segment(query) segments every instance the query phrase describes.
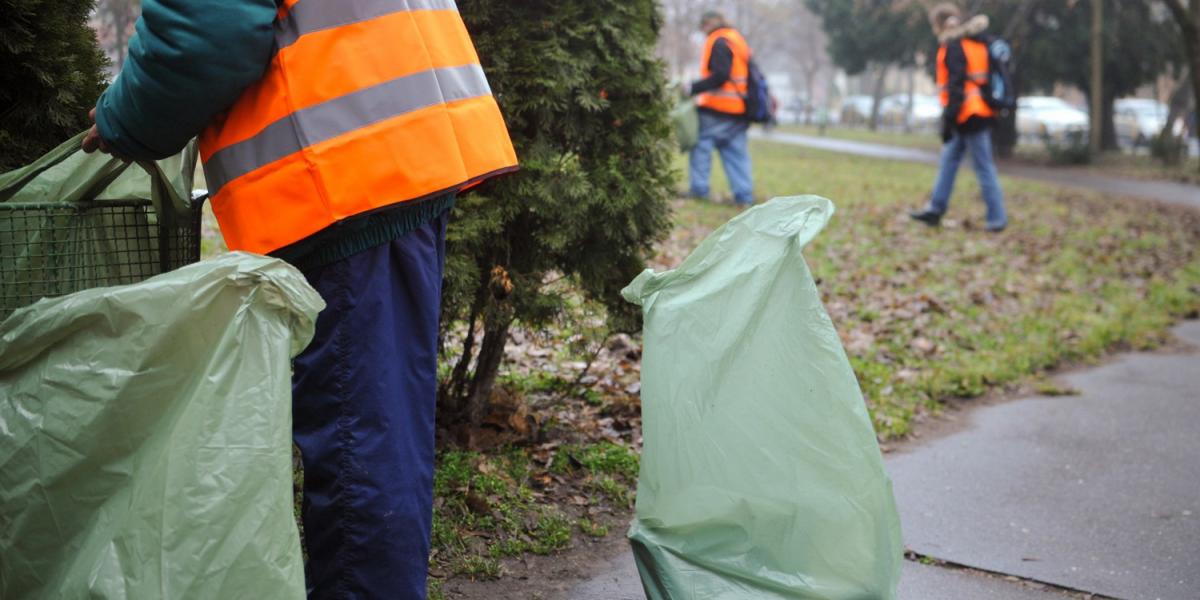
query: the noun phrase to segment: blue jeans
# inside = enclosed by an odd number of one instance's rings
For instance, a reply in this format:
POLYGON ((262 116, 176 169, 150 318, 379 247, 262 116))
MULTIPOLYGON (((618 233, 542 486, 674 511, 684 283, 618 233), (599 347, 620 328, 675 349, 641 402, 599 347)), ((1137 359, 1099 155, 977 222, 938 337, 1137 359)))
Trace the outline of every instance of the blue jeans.
POLYGON ((437 339, 447 215, 442 216, 395 240, 303 274, 328 304, 318 317, 314 340, 294 362, 293 389, 294 416, 293 437, 301 451, 304 468, 303 522, 309 558, 305 568, 309 599, 424 599, 432 521, 437 354, 437 339))
POLYGON ((950 141, 944 145, 941 156, 939 171, 929 205, 928 210, 940 215, 947 211, 956 176, 964 155, 969 149, 973 165, 987 210, 986 219, 988 228, 998 228, 1007 225, 1006 210, 995 164, 993 159, 990 128, 985 128, 973 133, 962 133, 956 132, 950 141))
POLYGON ((690 196, 706 199, 709 195, 709 184, 714 146, 720 154, 723 166, 736 202, 740 204, 753 204, 753 194, 751 174, 751 162, 748 147, 748 135, 749 123, 741 118, 716 114, 702 109, 699 113, 700 122, 699 141, 691 151, 689 163, 690 185, 690 196))

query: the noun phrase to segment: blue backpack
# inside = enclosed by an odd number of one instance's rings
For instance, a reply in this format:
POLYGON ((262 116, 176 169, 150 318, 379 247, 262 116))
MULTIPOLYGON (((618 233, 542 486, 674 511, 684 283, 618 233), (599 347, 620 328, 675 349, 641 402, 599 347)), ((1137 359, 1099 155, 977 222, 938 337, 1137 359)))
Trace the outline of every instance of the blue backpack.
POLYGON ((747 95, 745 99, 746 110, 745 115, 749 121, 757 123, 771 123, 775 121, 776 103, 770 94, 766 77, 755 61, 751 59, 748 66, 749 75, 747 95))
POLYGON ((987 40, 989 62, 989 79, 985 92, 985 100, 989 106, 999 112, 1013 109, 1016 105, 1016 97, 1011 75, 1012 47, 1007 41, 998 37, 987 40))

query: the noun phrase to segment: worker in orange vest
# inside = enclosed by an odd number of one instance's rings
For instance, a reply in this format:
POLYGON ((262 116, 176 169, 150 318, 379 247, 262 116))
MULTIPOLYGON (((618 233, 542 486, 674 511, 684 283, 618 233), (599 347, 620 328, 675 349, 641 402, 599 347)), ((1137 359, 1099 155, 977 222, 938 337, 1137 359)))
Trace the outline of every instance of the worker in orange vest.
POLYGON ((952 3, 942 3, 930 10, 930 21, 940 43, 937 59, 937 83, 941 90, 941 102, 944 108, 941 133, 944 144, 937 178, 928 204, 924 209, 910 213, 912 218, 932 226, 938 226, 948 207, 958 169, 965 153, 969 150, 986 207, 986 231, 1002 232, 1008 223, 1004 201, 992 152, 991 134, 995 120, 995 112, 984 97, 989 78, 989 49, 983 38, 989 23, 987 16, 979 15, 962 23, 960 9, 952 3))
POLYGON ((438 326, 447 216, 457 194, 488 178, 514 170, 517 161, 501 114, 454 0, 403 1, 195 0, 145 0, 123 71, 99 100, 84 150, 103 150, 134 160, 158 159, 176 153, 197 134, 212 205, 229 249, 274 255, 296 265, 328 304, 316 323, 315 339, 294 361, 294 438, 305 464, 303 518, 308 556, 306 575, 310 598, 424 599, 431 537, 438 326))
POLYGON ((699 140, 689 154, 689 193, 694 198, 707 200, 710 192, 709 184, 713 149, 719 152, 736 203, 743 207, 753 204, 751 165, 747 136, 750 122, 746 117, 746 98, 748 94, 751 49, 740 33, 730 25, 721 12, 709 11, 703 14, 699 28, 707 35, 701 62, 701 79, 690 84, 690 95, 695 96, 700 118, 699 140))

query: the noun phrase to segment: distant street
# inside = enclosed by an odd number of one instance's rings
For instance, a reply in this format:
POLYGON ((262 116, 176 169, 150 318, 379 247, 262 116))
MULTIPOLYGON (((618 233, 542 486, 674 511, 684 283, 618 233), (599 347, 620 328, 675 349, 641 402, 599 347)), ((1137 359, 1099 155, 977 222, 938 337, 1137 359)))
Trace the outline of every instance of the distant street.
MULTIPOLYGON (((1046 182, 1061 186, 1072 187, 1121 196, 1146 198, 1200 209, 1200 186, 1164 181, 1145 181, 1099 175, 1079 169, 1067 167, 1051 168, 1000 162, 999 169, 1003 175, 1046 182)), ((913 162, 936 165, 939 157, 937 153, 924 150, 781 132, 763 133, 755 129, 752 136, 758 139, 823 150, 882 159, 913 162)), ((963 171, 969 171, 969 166, 964 166, 963 171)))

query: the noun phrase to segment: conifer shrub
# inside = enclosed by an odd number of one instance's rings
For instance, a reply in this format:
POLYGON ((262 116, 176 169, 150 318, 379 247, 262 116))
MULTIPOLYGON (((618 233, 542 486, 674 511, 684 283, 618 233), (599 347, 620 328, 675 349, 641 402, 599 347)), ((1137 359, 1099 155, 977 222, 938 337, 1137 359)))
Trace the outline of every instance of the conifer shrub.
POLYGON ((459 199, 449 228, 442 328, 469 326, 466 339, 442 350, 454 363, 440 384, 442 420, 480 422, 503 357, 509 329, 515 321, 535 329, 561 318, 567 303, 581 297, 602 306, 611 329, 636 330, 638 312, 620 298, 619 291, 641 271, 654 244, 669 231, 669 198, 674 181, 668 99, 663 66, 653 54, 661 22, 654 0, 531 0, 519 2, 461 0, 458 4, 505 117, 521 163, 520 172, 493 181, 459 199))

